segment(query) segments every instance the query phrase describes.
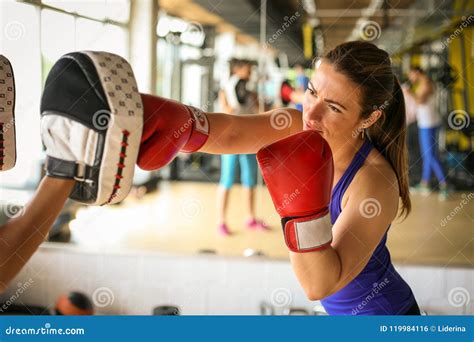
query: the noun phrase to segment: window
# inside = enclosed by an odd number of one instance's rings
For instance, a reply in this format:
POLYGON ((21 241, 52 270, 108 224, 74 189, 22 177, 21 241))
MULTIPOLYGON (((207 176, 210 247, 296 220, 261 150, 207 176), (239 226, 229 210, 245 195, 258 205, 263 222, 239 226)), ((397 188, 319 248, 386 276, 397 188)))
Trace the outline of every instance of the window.
MULTIPOLYGON (((42 87, 49 71, 59 57, 68 52, 82 50, 96 50, 109 51, 128 58, 128 24, 130 12, 130 0, 84 0, 78 1, 62 0, 43 0, 36 3, 8 0, 0 0, 0 28, 4 33, 5 39, 0 40, 0 50, 11 62, 15 73, 16 89, 16 113, 17 166, 12 170, 0 173, 0 188, 35 188, 41 176, 41 166, 44 161, 40 133, 40 118, 39 111, 42 87)), ((6 197, 2 194, 2 199, 6 197)))

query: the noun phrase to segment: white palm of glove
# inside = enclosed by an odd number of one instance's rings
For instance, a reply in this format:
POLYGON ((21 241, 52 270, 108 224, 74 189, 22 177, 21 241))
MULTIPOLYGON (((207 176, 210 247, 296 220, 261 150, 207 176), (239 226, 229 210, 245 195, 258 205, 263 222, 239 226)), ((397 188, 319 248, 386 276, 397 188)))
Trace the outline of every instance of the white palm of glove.
POLYGON ((46 148, 47 155, 58 159, 82 163, 92 166, 94 162, 98 143, 99 133, 85 126, 79 122, 60 115, 50 114, 42 116, 41 123, 41 134, 43 142, 46 148))

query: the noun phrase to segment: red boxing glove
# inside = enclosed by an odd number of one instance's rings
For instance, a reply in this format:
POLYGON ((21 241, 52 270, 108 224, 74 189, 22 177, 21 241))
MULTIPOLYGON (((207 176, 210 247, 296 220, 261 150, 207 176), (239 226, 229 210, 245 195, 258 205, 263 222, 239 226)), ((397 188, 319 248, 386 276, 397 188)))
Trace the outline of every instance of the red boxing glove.
POLYGON ((293 252, 308 252, 323 249, 330 246, 332 239, 332 226, 328 209, 333 181, 333 162, 331 150, 326 141, 316 131, 305 131, 285 138, 263 148, 257 154, 257 159, 275 207, 282 220, 286 245, 293 252))
POLYGON ((209 122, 205 113, 194 107, 185 105, 169 99, 145 94, 141 94, 144 112, 144 124, 137 164, 142 170, 156 170, 162 168, 174 159, 178 152, 194 152, 200 149, 206 143, 209 133, 209 122))

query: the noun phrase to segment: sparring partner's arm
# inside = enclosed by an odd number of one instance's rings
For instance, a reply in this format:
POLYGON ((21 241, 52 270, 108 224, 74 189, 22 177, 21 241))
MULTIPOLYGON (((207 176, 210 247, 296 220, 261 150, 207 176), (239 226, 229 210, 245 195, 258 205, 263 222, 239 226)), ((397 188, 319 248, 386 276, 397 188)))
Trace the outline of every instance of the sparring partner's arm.
POLYGON ((414 96, 409 87, 405 84, 404 83, 401 87, 405 101, 406 121, 406 125, 408 126, 412 123, 416 121, 416 108, 417 104, 414 96))
POLYGON ((342 212, 332 228, 333 238, 330 248, 308 253, 296 253, 290 252, 290 260, 294 271, 307 296, 311 300, 318 300, 326 297, 340 290, 355 278, 365 267, 376 247, 381 240, 392 220, 396 217, 398 208, 398 189, 396 177, 390 167, 381 167, 380 169, 372 168, 361 169, 354 179, 349 188, 350 193, 342 212))
POLYGON ((423 78, 420 83, 419 87, 416 90, 414 94, 415 99, 418 104, 424 104, 431 95, 433 93, 434 89, 432 82, 428 79, 427 78, 423 78))
POLYGON ((43 143, 46 149, 46 175, 31 202, 26 207, 23 214, 10 220, 0 231, 0 290, 4 289, 7 284, 27 261, 42 241, 64 205, 67 197, 91 205, 102 205, 120 202, 126 197, 131 188, 143 127, 143 111, 141 99, 130 65, 122 57, 106 52, 82 51, 67 54, 61 57, 51 69, 46 81, 41 101, 41 134, 43 143))
POLYGON ((290 108, 281 108, 268 111, 264 113, 251 115, 230 115, 218 113, 207 113, 210 128, 208 140, 198 151, 213 154, 248 154, 255 153, 262 147, 285 137, 301 131, 303 127, 302 115, 300 111, 290 108))
POLYGON ((227 98, 226 98, 224 90, 220 90, 219 93, 218 98, 219 96, 219 103, 222 110, 227 113, 231 113, 233 111, 232 107, 228 104, 227 98))
POLYGON ((23 210, 22 214, 9 220, 4 226, 0 227, 0 294, 7 288, 9 283, 22 268, 44 240, 49 230, 61 211, 65 202, 69 195, 74 184, 74 180, 69 180, 57 178, 53 178, 46 176, 41 182, 35 194, 23 210))

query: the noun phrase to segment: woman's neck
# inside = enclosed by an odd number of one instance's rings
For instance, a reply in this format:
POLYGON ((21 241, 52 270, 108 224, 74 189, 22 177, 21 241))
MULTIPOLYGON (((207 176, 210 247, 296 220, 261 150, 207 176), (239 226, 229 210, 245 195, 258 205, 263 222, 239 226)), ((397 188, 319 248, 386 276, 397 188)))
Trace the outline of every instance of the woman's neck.
POLYGON ((333 154, 334 168, 336 173, 345 171, 352 161, 357 151, 360 149, 364 142, 364 140, 360 139, 350 139, 349 141, 329 143, 333 154))

